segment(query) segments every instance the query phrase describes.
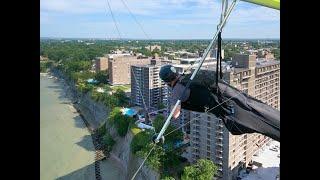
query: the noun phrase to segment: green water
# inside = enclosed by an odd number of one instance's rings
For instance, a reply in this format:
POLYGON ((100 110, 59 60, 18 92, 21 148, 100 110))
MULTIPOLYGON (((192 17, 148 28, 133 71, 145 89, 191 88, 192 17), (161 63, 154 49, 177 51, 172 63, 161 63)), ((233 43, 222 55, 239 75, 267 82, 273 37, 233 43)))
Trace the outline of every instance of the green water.
MULTIPOLYGON (((40 79, 40 103, 41 107, 40 112, 40 176, 41 180, 62 179, 83 179, 88 180, 95 179, 94 156, 95 158, 94 149, 91 137, 79 115, 68 102, 70 102, 64 95, 62 88, 62 84, 56 80, 41 76, 40 79)), ((101 163, 101 173, 102 179, 120 179, 121 173, 109 160, 101 163)))

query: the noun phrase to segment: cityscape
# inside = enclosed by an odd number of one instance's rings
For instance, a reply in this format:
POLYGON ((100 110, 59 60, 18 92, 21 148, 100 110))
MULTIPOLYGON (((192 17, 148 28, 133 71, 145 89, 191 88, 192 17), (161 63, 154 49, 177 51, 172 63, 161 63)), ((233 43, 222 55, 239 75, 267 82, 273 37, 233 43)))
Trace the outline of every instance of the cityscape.
POLYGON ((154 139, 164 126, 166 121, 172 112, 172 104, 173 88, 159 76, 161 68, 167 65, 172 65, 180 76, 189 76, 196 72, 212 74, 212 78, 219 71, 224 82, 245 94, 275 109, 280 112, 280 38, 222 38, 222 42, 220 50, 217 44, 208 49, 211 44, 212 39, 184 39, 176 38, 162 39, 124 38, 118 37, 100 38, 96 37, 80 38, 57 37, 47 35, 40 38, 40 178, 45 180, 50 179, 67 179, 100 180, 107 179, 166 180, 218 179, 225 180, 280 179, 280 142, 259 133, 249 133, 234 136, 228 129, 221 118, 212 113, 192 111, 182 108, 179 117, 171 120, 164 133, 161 143, 154 143, 154 139))

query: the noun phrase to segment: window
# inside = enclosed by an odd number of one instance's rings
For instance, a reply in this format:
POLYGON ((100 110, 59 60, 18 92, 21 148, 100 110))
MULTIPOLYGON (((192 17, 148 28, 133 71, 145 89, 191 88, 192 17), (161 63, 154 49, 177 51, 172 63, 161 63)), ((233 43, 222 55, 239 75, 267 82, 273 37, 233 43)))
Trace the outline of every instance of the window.
POLYGON ((211 152, 207 152, 207 157, 210 157, 211 154, 209 153, 211 152))

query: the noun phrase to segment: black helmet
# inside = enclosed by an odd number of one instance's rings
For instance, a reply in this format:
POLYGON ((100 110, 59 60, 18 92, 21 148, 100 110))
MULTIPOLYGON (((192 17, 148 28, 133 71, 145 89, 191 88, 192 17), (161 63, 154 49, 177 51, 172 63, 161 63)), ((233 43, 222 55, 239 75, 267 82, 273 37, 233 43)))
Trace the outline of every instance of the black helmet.
POLYGON ((178 75, 178 74, 175 68, 171 65, 165 65, 161 67, 159 74, 160 78, 165 82, 170 82, 174 80, 178 75))

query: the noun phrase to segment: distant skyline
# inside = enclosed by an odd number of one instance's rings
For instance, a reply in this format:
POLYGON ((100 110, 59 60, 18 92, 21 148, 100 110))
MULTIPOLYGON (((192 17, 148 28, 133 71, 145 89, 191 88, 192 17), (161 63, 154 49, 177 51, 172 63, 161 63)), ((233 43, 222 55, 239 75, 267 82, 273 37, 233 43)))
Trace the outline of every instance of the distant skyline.
MULTIPOLYGON (((220 19, 221 9, 221 0, 211 0, 123 0, 128 6, 130 10, 141 25, 143 29, 136 23, 134 19, 123 4, 121 0, 109 0, 116 22, 120 32, 120 37, 126 39, 207 39, 211 39, 215 32, 220 19)), ((107 0, 70 0, 66 1, 62 0, 40 0, 40 37, 71 38, 83 38, 118 39, 119 36, 113 21, 107 4, 107 0)), ((239 1, 231 15, 223 31, 223 38, 228 39, 280 39, 280 11, 248 3, 239 1)))
MULTIPOLYGON (((44 39, 61 40, 123 40, 128 41, 132 40, 143 41, 149 40, 151 41, 155 41, 160 40, 158 41, 169 40, 208 40, 208 41, 212 39, 142 39, 136 38, 138 39, 132 38, 126 38, 120 39, 114 38, 110 39, 102 38, 90 38, 72 37, 41 37, 40 35, 40 39, 44 39)), ((232 38, 223 38, 223 40, 280 40, 280 38, 234 38, 230 37, 232 38)))

